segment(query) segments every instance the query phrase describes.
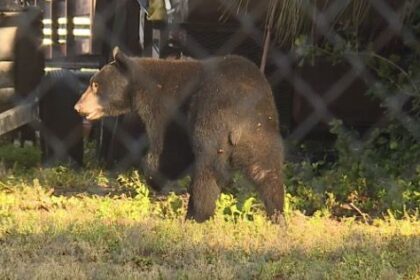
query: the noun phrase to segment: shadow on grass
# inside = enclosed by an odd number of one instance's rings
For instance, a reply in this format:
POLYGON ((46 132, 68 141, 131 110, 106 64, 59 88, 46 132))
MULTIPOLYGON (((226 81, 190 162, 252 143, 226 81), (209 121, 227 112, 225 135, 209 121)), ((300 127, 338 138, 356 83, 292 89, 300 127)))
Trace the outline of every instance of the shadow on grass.
MULTIPOLYGON (((26 185, 36 185, 48 190, 53 190, 52 195, 69 197, 82 195, 95 196, 118 196, 133 197, 137 194, 137 190, 141 185, 145 185, 145 179, 141 176, 135 173, 137 169, 132 169, 124 171, 113 171, 107 170, 99 164, 89 164, 89 166, 76 168, 70 165, 62 165, 51 167, 41 166, 41 157, 40 152, 36 147, 26 146, 22 148, 11 145, 0 146, 0 182, 10 188, 26 185)), ((159 192, 150 188, 148 189, 158 198, 171 192, 178 194, 186 194, 189 178, 186 177, 180 180, 169 182, 165 188, 159 192)))
POLYGON ((415 279, 420 271, 420 236, 391 235, 385 238, 379 238, 375 235, 359 234, 352 232, 331 241, 328 236, 318 240, 306 240, 310 235, 304 238, 295 236, 296 232, 283 232, 277 228, 268 229, 278 231, 276 239, 269 242, 262 236, 249 237, 243 236, 239 237, 229 230, 241 230, 230 224, 213 221, 204 224, 186 223, 175 220, 161 220, 145 219, 133 224, 113 223, 97 220, 84 223, 72 223, 61 227, 53 224, 46 224, 41 233, 26 233, 11 231, 0 239, 0 278, 22 278, 26 275, 37 275, 44 279, 63 279, 72 274, 72 279, 83 278, 148 279, 177 279, 181 278, 198 279, 396 279, 415 279))

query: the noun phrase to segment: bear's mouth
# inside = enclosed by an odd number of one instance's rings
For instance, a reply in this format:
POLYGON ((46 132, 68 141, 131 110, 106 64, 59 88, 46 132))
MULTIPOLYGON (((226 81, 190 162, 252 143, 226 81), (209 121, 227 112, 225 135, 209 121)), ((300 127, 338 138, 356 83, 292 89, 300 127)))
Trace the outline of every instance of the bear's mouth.
POLYGON ((101 110, 95 110, 97 111, 93 111, 89 113, 85 114, 85 118, 90 121, 96 120, 101 118, 105 115, 103 111, 101 110))

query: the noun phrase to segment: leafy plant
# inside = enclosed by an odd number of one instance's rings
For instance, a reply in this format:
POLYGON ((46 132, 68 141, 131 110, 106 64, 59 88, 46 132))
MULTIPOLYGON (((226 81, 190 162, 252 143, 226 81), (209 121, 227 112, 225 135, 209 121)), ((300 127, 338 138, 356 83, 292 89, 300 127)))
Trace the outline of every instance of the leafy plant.
POLYGON ((173 219, 179 218, 184 219, 186 212, 187 200, 180 196, 175 194, 174 192, 170 192, 163 200, 159 201, 158 205, 155 210, 159 216, 164 218, 173 219))
POLYGON ((0 162, 8 168, 15 167, 28 169, 26 168, 36 167, 40 162, 41 154, 39 149, 35 149, 31 146, 17 147, 12 144, 0 144, 0 162))
POLYGON ((215 218, 222 218, 226 221, 235 222, 239 220, 243 220, 252 221, 254 218, 254 216, 257 212, 258 207, 256 198, 251 196, 246 199, 241 203, 238 203, 237 199, 231 194, 222 193, 216 203, 216 209, 215 218))
MULTIPOLYGON (((263 16, 265 16, 266 27, 272 14, 274 18, 272 28, 277 45, 285 46, 292 46, 296 39, 303 35, 309 38, 311 42, 317 42, 319 35, 326 35, 333 31, 343 36, 348 40, 352 39, 357 41, 361 40, 360 35, 360 30, 369 28, 371 26, 372 18, 377 19, 374 12, 377 8, 364 0, 339 1, 327 0, 308 1, 302 0, 271 0, 262 2, 246 0, 231 0, 223 2, 221 20, 225 20, 231 15, 238 15, 247 14, 263 10, 263 16), (329 26, 323 27, 324 22, 329 26)), ((419 3, 412 1, 401 1, 398 6, 396 13, 400 21, 407 24, 413 22, 416 16, 416 10, 419 6, 419 3)), ((383 1, 388 5, 392 6, 392 1, 383 1)))
POLYGON ((127 189, 131 189, 135 190, 136 194, 133 200, 141 206, 141 211, 140 215, 144 215, 148 213, 151 209, 150 191, 146 185, 141 181, 139 173, 136 169, 127 175, 119 175, 117 178, 118 183, 123 187, 127 189))

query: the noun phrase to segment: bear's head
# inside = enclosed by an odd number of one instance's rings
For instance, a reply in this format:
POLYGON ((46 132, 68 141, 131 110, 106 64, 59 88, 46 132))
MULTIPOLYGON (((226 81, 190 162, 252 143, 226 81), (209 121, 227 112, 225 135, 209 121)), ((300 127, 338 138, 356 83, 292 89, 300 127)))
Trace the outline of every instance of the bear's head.
POLYGON ((77 112, 85 117, 89 120, 95 120, 105 116, 114 116, 127 113, 131 110, 132 102, 130 95, 130 74, 133 61, 131 58, 126 55, 116 47, 113 52, 114 61, 106 65, 92 77, 88 87, 74 107, 77 112))

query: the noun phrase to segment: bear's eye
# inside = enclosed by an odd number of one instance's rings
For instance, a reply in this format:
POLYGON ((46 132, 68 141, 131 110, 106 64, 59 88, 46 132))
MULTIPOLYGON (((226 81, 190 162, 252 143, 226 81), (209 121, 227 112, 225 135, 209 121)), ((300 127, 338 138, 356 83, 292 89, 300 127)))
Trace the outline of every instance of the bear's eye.
POLYGON ((97 90, 99 86, 97 82, 92 82, 92 89, 96 91, 97 90))

